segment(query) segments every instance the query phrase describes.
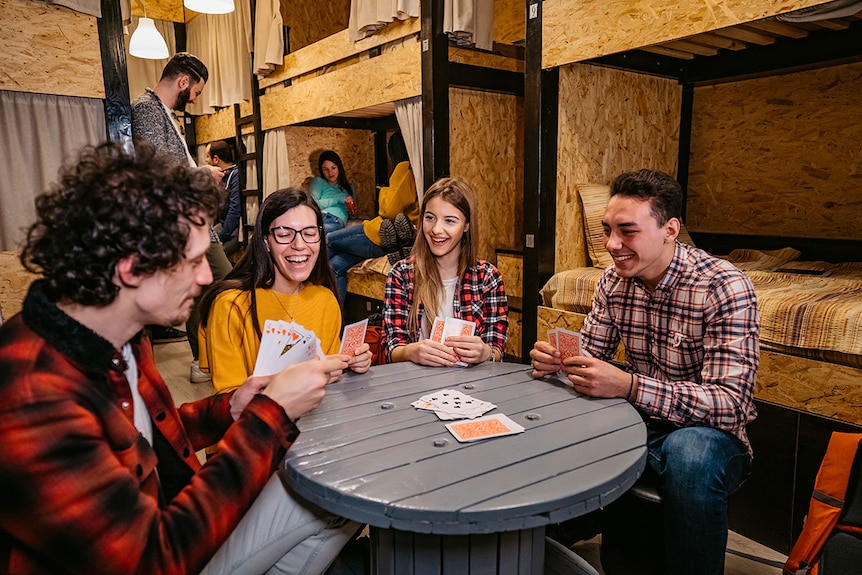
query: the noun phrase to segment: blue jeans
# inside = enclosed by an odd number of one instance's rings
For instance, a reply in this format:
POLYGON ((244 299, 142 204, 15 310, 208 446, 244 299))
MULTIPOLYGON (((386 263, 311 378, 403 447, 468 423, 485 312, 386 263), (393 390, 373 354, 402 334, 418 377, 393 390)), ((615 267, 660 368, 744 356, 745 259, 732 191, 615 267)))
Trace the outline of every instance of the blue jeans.
POLYGON ((327 236, 332 233, 345 227, 345 222, 336 216, 326 212, 323 213, 324 231, 327 236))
POLYGON ((381 247, 376 245, 366 236, 362 225, 353 225, 326 235, 328 254, 331 268, 335 276, 338 292, 339 302, 344 306, 347 290, 347 272, 349 268, 363 260, 382 256, 386 253, 381 247))
POLYGON ((728 529, 728 497, 747 479, 751 462, 745 446, 729 433, 708 427, 689 427, 672 430, 658 430, 647 427, 648 465, 658 474, 663 503, 666 574, 693 575, 719 575, 723 573, 728 529))

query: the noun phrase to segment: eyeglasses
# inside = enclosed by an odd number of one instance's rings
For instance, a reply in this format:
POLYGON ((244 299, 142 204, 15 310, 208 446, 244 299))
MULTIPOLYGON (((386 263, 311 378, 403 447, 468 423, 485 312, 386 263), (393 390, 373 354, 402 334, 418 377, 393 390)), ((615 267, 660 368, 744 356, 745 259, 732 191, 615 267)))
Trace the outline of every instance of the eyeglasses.
POLYGON ((317 243, 321 241, 323 228, 319 226, 311 226, 298 230, 288 227, 280 226, 269 229, 276 243, 281 244, 292 244, 299 233, 305 243, 317 243))

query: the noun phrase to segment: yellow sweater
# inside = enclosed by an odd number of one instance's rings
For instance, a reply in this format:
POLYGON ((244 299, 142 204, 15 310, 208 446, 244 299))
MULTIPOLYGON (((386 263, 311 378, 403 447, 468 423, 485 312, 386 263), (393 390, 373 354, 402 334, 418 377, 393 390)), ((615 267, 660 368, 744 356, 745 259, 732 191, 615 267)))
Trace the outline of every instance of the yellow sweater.
MULTIPOLYGON (((227 290, 219 295, 213 303, 206 328, 199 328, 200 367, 209 371, 212 377, 215 393, 228 392, 238 387, 253 373, 260 344, 260 340, 253 327, 250 310, 251 301, 250 292, 241 290, 227 290)), ((327 355, 337 353, 340 346, 341 312, 335 296, 330 290, 324 287, 311 284, 306 286, 297 294, 276 296, 271 289, 256 289, 259 324, 262 330, 267 319, 290 321, 293 313, 293 320, 306 329, 314 331, 320 340, 323 352, 327 355)))
POLYGON ((363 223, 365 235, 377 246, 381 246, 380 227, 383 219, 394 219, 398 214, 404 212, 414 226, 418 226, 419 216, 419 207, 414 176, 409 162, 405 161, 398 164, 390 177, 390 186, 380 188, 378 199, 379 207, 378 211, 379 215, 373 219, 367 220, 363 223))

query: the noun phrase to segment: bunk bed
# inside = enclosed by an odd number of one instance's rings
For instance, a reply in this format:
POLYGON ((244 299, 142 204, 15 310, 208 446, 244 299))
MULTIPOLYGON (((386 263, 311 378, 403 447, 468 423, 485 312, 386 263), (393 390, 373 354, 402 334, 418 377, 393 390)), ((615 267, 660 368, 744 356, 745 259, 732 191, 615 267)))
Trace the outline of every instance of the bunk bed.
POLYGON ((791 6, 765 1, 724 2, 720 13, 699 2, 612 4, 597 1, 547 0, 539 5, 538 22, 528 25, 526 74, 543 84, 524 105, 537 108, 534 133, 526 136, 541 143, 537 172, 527 183, 525 232, 535 234, 535 250, 524 255, 524 290, 541 294, 535 318, 535 339, 543 339, 549 327, 580 328, 603 268, 612 262, 602 256, 594 218, 603 210, 608 185, 618 173, 648 166, 676 175, 688 193, 684 216, 690 236, 684 240, 734 261, 755 283, 761 315, 761 360, 756 391, 759 418, 749 428, 756 455, 751 479, 731 505, 731 529, 785 553, 801 528, 807 494, 831 431, 859 429, 862 419, 862 241, 857 222, 861 192, 855 175, 858 158, 837 152, 859 137, 858 79, 862 66, 860 8, 854 13, 803 23, 780 19, 784 11, 816 8, 824 2, 798 2, 791 6), (746 128, 746 122, 760 126, 773 139, 746 128), (783 96, 770 95, 776 84, 784 90, 783 96), (592 22, 589 27, 572 26, 571 22, 592 22))

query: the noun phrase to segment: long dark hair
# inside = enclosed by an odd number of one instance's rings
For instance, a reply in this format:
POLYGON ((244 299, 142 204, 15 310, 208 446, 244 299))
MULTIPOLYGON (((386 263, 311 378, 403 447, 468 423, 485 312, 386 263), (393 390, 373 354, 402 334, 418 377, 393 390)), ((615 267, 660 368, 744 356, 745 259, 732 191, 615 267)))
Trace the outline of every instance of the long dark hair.
MULTIPOLYGON (((234 268, 227 274, 223 280, 212 285, 204 294, 199 304, 201 323, 205 328, 212 305, 218 295, 227 290, 236 289, 250 292, 252 321, 258 336, 262 333, 258 319, 255 289, 260 288, 273 288, 277 272, 271 254, 266 248, 264 239, 268 234, 273 221, 290 210, 300 206, 306 206, 313 210, 316 217, 317 225, 323 228, 323 216, 315 201, 304 191, 294 188, 287 188, 273 193, 266 198, 256 218, 255 231, 250 238, 244 254, 234 268)), ((325 236, 321 233, 320 249, 315 264, 307 281, 328 288, 333 294, 337 294, 336 284, 329 264, 325 236)))
POLYGON ((320 154, 318 161, 318 172, 321 178, 326 179, 323 175, 322 166, 325 161, 330 161, 338 168, 338 178, 337 183, 344 191, 351 195, 353 194, 353 189, 348 179, 340 156, 334 150, 326 150, 320 154))

